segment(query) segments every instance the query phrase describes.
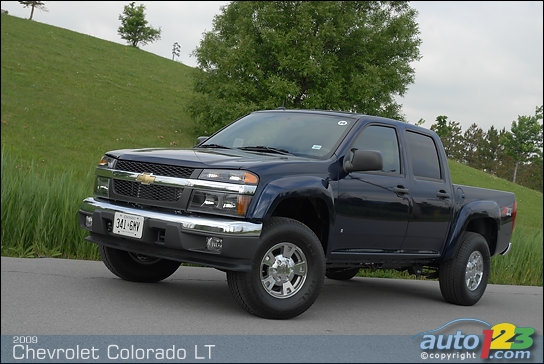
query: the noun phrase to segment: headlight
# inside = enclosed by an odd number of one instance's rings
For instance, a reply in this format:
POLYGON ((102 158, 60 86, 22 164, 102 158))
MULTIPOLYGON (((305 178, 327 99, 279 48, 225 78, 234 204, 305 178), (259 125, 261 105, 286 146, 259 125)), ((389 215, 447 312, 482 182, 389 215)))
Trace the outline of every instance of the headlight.
POLYGON ((256 185, 258 182, 258 177, 254 174, 248 171, 234 170, 207 169, 206 169, 204 169, 200 175, 198 179, 206 180, 239 184, 243 184, 256 185))
MULTIPOLYGON (((235 216, 245 216, 250 203, 252 196, 246 193, 234 193, 232 190, 226 191, 212 189, 208 190, 195 189, 192 195, 189 210, 235 216)), ((258 177, 254 174, 248 171, 232 170, 207 169, 202 171, 199 179, 203 180, 242 185, 256 185, 258 182, 258 177)))

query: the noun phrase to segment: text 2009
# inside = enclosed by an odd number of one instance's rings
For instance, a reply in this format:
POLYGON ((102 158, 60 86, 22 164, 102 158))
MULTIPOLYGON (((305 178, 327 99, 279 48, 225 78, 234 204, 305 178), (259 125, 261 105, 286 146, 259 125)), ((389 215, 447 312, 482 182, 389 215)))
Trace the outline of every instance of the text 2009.
POLYGON ((13 343, 16 344, 34 344, 38 343, 38 337, 36 336, 13 336, 13 343))

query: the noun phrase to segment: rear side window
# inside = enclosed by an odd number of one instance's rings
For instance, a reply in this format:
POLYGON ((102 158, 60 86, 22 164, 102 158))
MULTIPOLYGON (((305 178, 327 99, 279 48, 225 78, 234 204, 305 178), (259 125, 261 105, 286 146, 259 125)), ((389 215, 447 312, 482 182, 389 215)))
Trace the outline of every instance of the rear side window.
POLYGON ((416 178, 442 179, 441 171, 437 149, 433 139, 429 136, 414 132, 408 131, 406 135, 408 151, 408 156, 411 162, 413 173, 416 178))

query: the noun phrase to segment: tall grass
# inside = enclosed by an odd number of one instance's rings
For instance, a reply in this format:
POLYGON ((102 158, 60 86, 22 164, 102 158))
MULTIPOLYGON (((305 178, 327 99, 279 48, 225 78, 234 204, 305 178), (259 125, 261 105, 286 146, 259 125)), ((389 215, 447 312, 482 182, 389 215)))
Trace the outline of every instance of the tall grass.
POLYGON ((499 256, 492 258, 491 265, 490 283, 499 284, 515 284, 535 286, 543 286, 543 237, 542 230, 538 230, 525 227, 520 227, 515 230, 512 240, 513 244, 511 251, 504 256, 499 256), (520 282, 518 283, 505 283, 507 282, 520 282))
POLYGON ((77 212, 82 199, 90 194, 89 185, 78 183, 73 171, 67 170, 61 173, 52 173, 37 167, 33 164, 26 168, 22 162, 11 158, 3 151, 1 157, 1 211, 2 227, 1 231, 2 251, 2 256, 33 257, 57 257, 79 259, 98 259, 98 251, 96 245, 84 242, 85 231, 79 227, 77 220, 77 212))

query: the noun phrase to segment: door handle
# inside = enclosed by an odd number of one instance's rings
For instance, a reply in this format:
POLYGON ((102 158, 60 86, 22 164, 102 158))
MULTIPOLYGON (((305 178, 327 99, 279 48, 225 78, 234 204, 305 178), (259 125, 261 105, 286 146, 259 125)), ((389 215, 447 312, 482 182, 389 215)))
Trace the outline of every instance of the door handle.
POLYGON ((446 199, 450 197, 449 193, 448 193, 444 190, 439 190, 437 193, 437 197, 439 198, 446 199))
POLYGON ((398 194, 407 194, 409 191, 409 189, 401 185, 398 185, 392 189, 393 191, 394 192, 398 194))

